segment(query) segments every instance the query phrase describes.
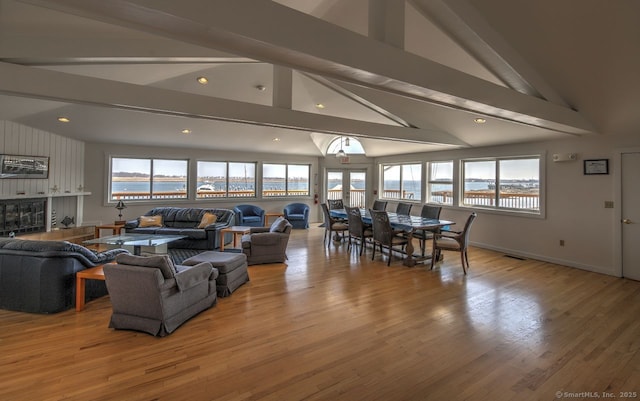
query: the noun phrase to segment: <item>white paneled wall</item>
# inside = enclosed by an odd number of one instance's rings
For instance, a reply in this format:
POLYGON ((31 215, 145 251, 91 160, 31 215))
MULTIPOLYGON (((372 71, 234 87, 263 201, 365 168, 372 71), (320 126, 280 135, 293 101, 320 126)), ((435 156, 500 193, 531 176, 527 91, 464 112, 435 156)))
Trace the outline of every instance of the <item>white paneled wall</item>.
POLYGON ((52 188, 57 187, 59 191, 58 195, 69 192, 70 196, 58 196, 51 198, 52 203, 50 207, 56 211, 58 224, 66 216, 77 218, 77 197, 72 195, 84 191, 84 160, 85 146, 83 142, 61 136, 8 121, 0 120, 0 154, 43 156, 49 157, 49 177, 45 179, 0 179, 0 196, 4 198, 38 196, 53 194, 52 188), (23 191, 26 195, 17 195, 23 191))

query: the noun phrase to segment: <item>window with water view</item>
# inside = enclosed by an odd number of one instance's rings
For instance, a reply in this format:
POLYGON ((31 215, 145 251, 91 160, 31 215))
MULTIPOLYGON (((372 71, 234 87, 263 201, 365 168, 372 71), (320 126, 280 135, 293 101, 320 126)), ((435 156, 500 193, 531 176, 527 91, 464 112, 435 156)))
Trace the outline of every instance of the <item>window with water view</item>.
POLYGON ((464 188, 462 198, 462 204, 466 206, 478 206, 502 209, 522 210, 540 212, 540 157, 528 157, 503 159, 463 160, 463 174, 464 188))
POLYGON ((221 162, 197 161, 197 177, 196 198, 256 197, 256 163, 250 162, 221 162))
POLYGON ((263 172, 262 193, 263 197, 303 196, 309 196, 310 192, 310 165, 284 164, 264 164, 263 166, 263 172))
POLYGON ((382 191, 381 198, 388 199, 421 200, 422 170, 422 164, 398 164, 394 165, 382 165, 382 191))
POLYGON ((187 198, 187 182, 188 160, 150 159, 124 158, 111 158, 111 193, 110 200, 114 201, 121 200, 177 199, 187 198))

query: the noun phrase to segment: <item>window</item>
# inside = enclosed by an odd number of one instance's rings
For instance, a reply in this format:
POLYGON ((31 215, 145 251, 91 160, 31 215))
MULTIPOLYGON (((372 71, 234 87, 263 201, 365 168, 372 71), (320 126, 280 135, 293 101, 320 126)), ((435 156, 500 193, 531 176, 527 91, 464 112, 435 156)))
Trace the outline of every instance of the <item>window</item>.
POLYGON ((437 162, 429 162, 429 174, 427 191, 428 195, 427 202, 444 204, 449 205, 453 205, 453 161, 441 161, 437 162))
POLYGON ((476 206, 505 209, 540 212, 540 157, 502 158, 478 160, 463 160, 463 175, 464 189, 461 203, 466 206, 476 206))
POLYGON ((122 158, 111 158, 110 200, 114 201, 119 200, 182 199, 187 198, 187 182, 188 160, 148 159, 122 158))
POLYGON ((215 198, 256 197, 255 185, 256 181, 255 175, 256 167, 256 163, 197 161, 197 175, 196 198, 215 198))
POLYGON ((327 154, 337 154, 341 148, 347 155, 360 154, 365 154, 365 151, 361 143, 358 139, 351 137, 340 137, 333 140, 329 145, 327 149, 327 154))
POLYGON ((263 174, 262 193, 263 197, 303 196, 310 196, 310 165, 282 164, 263 164, 263 174))
POLYGON ((387 199, 421 200, 422 168, 422 164, 400 164, 396 165, 382 165, 382 198, 387 199))

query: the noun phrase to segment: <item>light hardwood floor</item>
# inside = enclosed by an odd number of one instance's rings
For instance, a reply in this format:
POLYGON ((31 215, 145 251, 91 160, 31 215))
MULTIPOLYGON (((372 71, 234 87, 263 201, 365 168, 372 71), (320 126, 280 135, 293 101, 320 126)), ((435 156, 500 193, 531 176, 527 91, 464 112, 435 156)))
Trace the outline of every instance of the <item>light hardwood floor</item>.
POLYGON ((0 400, 464 400, 525 400, 588 399, 589 393, 575 398, 559 392, 609 392, 616 399, 623 399, 621 392, 635 392, 640 399, 640 283, 532 260, 517 260, 492 251, 473 248, 469 251, 471 269, 465 278, 457 254, 449 252, 433 272, 423 267, 407 268, 396 258, 388 268, 378 252, 372 263, 369 249, 362 258, 346 252, 346 245, 333 243, 328 250, 322 246, 323 229, 294 230, 286 263, 249 267, 251 281, 211 309, 196 316, 168 337, 158 338, 131 331, 114 331, 107 327, 111 310, 108 296, 88 303, 83 312, 68 311, 48 316, 0 310, 0 400))

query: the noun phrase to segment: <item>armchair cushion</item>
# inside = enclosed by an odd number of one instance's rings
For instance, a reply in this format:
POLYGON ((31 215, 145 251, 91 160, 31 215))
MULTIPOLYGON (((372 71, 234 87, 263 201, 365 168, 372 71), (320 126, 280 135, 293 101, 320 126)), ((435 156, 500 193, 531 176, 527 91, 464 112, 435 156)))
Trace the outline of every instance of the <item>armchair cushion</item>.
POLYGON ((118 264, 140 266, 160 269, 164 278, 167 279, 173 278, 177 272, 177 270, 171 258, 167 255, 141 256, 126 254, 121 254, 116 257, 116 261, 118 264))
POLYGON ((286 228, 289 223, 287 220, 282 217, 278 217, 272 224, 269 231, 272 232, 276 232, 280 233, 284 232, 286 228))

